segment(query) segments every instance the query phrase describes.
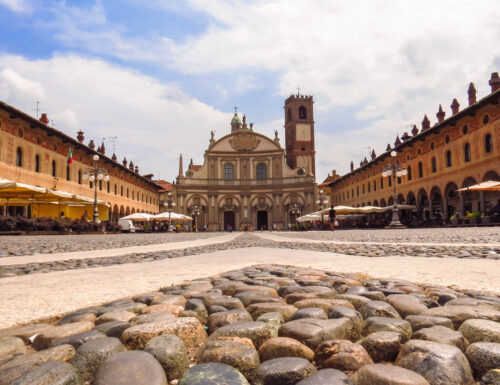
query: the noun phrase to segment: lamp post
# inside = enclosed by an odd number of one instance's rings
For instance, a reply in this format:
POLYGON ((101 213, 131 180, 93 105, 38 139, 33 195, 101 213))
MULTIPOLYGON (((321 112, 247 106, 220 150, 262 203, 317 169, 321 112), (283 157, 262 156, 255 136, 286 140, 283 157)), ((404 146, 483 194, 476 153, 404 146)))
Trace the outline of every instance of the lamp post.
POLYGON ((323 205, 328 205, 328 199, 324 198, 325 191, 321 189, 319 191, 319 196, 317 200, 316 201, 317 206, 321 212, 321 223, 323 223, 323 214, 322 209, 323 211, 323 205))
POLYGON ((295 223, 297 222, 297 218, 300 214, 300 210, 297 203, 294 203, 292 206, 291 214, 293 214, 295 219, 295 223))
POLYGON ((200 214, 200 210, 198 205, 195 205, 192 210, 192 215, 194 219, 194 221, 195 231, 198 232, 197 217, 200 214))
POLYGON ((93 221, 97 224, 99 215, 98 213, 97 194, 97 181, 104 181, 108 182, 110 178, 108 173, 105 169, 98 167, 99 155, 95 154, 92 156, 93 162, 93 166, 88 168, 83 174, 83 178, 86 182, 88 180, 94 184, 94 206, 93 221))
POLYGON ((171 231, 171 214, 174 209, 176 205, 176 201, 175 203, 172 196, 172 192, 169 191, 167 194, 167 200, 162 204, 166 207, 169 214, 169 220, 168 231, 171 231))
POLYGON ((402 225, 399 219, 399 211, 397 205, 397 177, 401 177, 407 175, 407 170, 404 165, 396 160, 397 152, 393 150, 390 155, 394 160, 390 164, 386 166, 382 173, 382 177, 388 177, 392 178, 393 188, 393 199, 392 218, 390 223, 386 228, 407 228, 403 225, 402 225))

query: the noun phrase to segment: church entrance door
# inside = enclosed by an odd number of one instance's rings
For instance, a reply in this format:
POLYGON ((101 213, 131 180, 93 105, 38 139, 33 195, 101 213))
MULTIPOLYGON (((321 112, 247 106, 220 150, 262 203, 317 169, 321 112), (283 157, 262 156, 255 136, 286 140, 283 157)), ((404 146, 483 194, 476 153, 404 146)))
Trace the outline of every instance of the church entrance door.
POLYGON ((235 215, 234 211, 225 211, 224 214, 224 230, 227 232, 230 226, 231 230, 235 230, 235 215))
POLYGON ((268 228, 268 215, 267 211, 258 211, 257 214, 257 229, 260 230, 267 230, 268 228))

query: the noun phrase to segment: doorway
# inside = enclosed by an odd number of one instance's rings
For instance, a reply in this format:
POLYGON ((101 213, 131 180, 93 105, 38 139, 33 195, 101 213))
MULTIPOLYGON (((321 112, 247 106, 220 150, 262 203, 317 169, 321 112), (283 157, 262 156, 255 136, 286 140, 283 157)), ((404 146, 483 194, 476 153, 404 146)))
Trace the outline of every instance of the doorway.
POLYGON ((222 230, 228 231, 229 227, 232 230, 236 229, 235 228, 235 215, 234 211, 225 211, 224 214, 224 229, 222 230))
POLYGON ((268 215, 267 211, 258 211, 257 214, 257 229, 260 230, 267 230, 268 228, 268 215))

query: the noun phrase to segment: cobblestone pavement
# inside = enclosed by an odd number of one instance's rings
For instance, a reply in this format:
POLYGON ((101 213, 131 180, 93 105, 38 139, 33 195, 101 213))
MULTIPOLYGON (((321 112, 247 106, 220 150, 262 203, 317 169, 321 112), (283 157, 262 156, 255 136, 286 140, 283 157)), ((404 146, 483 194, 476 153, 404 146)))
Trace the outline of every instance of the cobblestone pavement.
MULTIPOLYGON (((437 244, 430 246, 428 244, 421 246, 417 244, 397 244, 391 243, 371 244, 355 242, 346 244, 324 243, 320 241, 312 243, 294 242, 278 242, 260 238, 259 233, 243 233, 235 239, 227 242, 201 246, 184 248, 175 250, 128 254, 110 257, 94 258, 77 258, 65 260, 4 266, 0 266, 0 278, 22 275, 103 266, 107 266, 119 264, 148 262, 168 258, 174 258, 211 252, 238 248, 259 247, 303 250, 335 253, 339 254, 369 257, 385 257, 389 256, 414 257, 461 258, 476 259, 491 259, 500 260, 500 246, 480 246, 472 244, 468 246, 454 246, 437 244)), ((297 233, 286 233, 289 237, 297 233)), ((325 233, 309 233, 316 235, 322 235, 325 233)))
POLYGON ((164 233, 142 234, 125 234, 69 235, 11 236, 0 236, 0 257, 40 254, 51 254, 58 253, 91 250, 96 250, 166 243, 203 239, 219 236, 222 233, 164 233))
POLYGON ((500 243, 500 227, 469 227, 467 228, 439 228, 417 229, 400 229, 394 230, 382 229, 338 230, 333 232, 329 231, 285 232, 273 232, 272 234, 289 238, 292 233, 294 238, 299 238, 322 241, 372 242, 389 243, 416 243, 420 242, 431 243, 500 243))

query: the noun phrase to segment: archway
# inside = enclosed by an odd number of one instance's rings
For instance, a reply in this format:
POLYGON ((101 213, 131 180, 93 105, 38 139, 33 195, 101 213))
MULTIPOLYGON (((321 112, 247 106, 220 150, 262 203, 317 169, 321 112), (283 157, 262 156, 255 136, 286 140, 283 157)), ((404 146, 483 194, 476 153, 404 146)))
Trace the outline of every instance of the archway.
POLYGON ((125 213, 126 216, 130 215, 130 207, 127 206, 125 213))
POLYGON ((483 182, 486 181, 499 181, 500 183, 500 177, 498 173, 495 171, 491 170, 487 172, 486 172, 482 180, 483 182))
POLYGON ((426 190, 422 188, 423 189, 420 189, 417 195, 417 209, 420 217, 427 220, 430 219, 429 199, 426 190))
POLYGON ((373 204, 376 208, 377 206, 378 208, 379 204, 378 200, 374 200, 373 204))
POLYGON ((435 186, 431 189, 430 194, 430 200, 431 218, 435 218, 439 219, 443 217, 443 201, 441 192, 439 188, 440 187, 435 186))
POLYGON ((384 198, 382 198, 380 202, 380 207, 386 207, 386 202, 384 198))
POLYGON ((268 228, 268 215, 267 211, 262 210, 258 210, 260 211, 257 211, 257 229, 262 230, 267 230, 268 228))
MULTIPOLYGON (((475 201, 474 199, 473 192, 471 191, 466 191, 462 193, 463 199, 463 211, 464 217, 468 211, 470 213, 474 211, 474 205, 475 201)), ((468 187, 477 184, 476 180, 472 177, 468 177, 463 181, 462 186, 462 188, 468 187)), ((479 205, 479 200, 477 200, 477 205, 479 205)), ((478 196, 477 198, 479 198, 479 193, 478 196)))
POLYGON ((117 222, 119 218, 119 210, 117 205, 114 205, 113 207, 112 216, 111 218, 112 222, 117 222))
MULTIPOLYGON (((487 215, 495 205, 500 206, 500 192, 496 191, 484 191, 482 195, 480 193, 480 197, 482 201, 482 207, 484 207, 484 211, 487 215)), ((483 178, 483 181, 500 181, 500 177, 498 173, 492 170, 486 172, 483 178)))
POLYGON ((460 205, 460 200, 458 192, 457 194, 458 186, 453 182, 449 182, 446 186, 444 190, 444 198, 445 218, 447 220, 458 212, 460 205))
POLYGON ((234 211, 225 211, 224 214, 224 230, 228 231, 230 230, 234 230, 235 228, 235 215, 234 211))

